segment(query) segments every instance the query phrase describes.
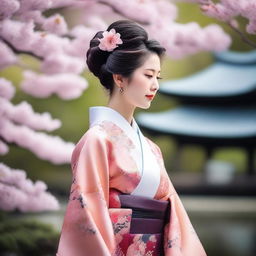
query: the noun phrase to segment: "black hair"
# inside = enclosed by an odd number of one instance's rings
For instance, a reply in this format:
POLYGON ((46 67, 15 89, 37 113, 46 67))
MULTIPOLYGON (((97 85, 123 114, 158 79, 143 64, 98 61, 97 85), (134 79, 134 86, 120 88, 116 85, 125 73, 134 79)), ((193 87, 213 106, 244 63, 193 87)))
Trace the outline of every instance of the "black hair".
POLYGON ((143 28, 135 22, 130 20, 118 20, 109 25, 107 29, 109 32, 113 27, 117 33, 120 33, 120 37, 123 43, 118 45, 119 46, 110 52, 101 50, 98 46, 101 41, 97 40, 103 37, 103 31, 98 31, 91 40, 86 56, 87 57, 86 62, 89 69, 96 77, 98 77, 101 83, 106 89, 110 90, 110 95, 113 93, 114 86, 113 74, 120 74, 127 78, 130 80, 134 71, 141 66, 142 66, 146 59, 150 53, 156 53, 161 60, 166 50, 165 48, 161 46, 159 42, 153 39, 148 41, 148 35, 144 28, 143 28))

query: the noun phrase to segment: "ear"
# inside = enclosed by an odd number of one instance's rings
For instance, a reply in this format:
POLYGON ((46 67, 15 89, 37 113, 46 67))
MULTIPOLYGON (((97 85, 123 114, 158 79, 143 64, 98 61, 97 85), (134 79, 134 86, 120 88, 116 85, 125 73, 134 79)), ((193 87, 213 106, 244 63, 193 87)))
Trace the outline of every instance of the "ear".
POLYGON ((122 87, 125 81, 124 77, 120 74, 113 74, 113 79, 115 83, 118 87, 122 87))

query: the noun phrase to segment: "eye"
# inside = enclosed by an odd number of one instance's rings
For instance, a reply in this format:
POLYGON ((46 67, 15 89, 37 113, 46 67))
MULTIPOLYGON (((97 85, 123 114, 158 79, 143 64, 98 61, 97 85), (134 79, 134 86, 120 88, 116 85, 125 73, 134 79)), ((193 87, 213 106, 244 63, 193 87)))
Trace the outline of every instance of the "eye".
MULTIPOLYGON (((154 77, 151 75, 146 75, 148 74, 144 75, 150 78, 154 77)), ((156 78, 159 80, 164 78, 158 77, 156 78)))

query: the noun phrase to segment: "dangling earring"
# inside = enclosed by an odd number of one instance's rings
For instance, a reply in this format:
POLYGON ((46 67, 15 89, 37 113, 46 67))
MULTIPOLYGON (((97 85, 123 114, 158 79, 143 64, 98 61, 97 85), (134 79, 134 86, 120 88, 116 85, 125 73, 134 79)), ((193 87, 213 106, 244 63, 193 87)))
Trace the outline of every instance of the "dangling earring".
POLYGON ((120 92, 121 94, 124 90, 123 87, 120 87, 120 92))

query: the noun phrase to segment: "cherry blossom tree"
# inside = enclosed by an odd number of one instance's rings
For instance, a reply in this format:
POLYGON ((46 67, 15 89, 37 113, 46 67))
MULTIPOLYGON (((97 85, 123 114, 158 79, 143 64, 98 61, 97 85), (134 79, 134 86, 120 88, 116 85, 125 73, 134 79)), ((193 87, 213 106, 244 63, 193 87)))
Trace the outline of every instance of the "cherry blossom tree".
POLYGON ((240 17, 247 19, 248 23, 245 28, 247 33, 255 35, 256 33, 256 0, 235 0, 237 1, 229 0, 221 0, 217 2, 210 0, 184 0, 187 1, 194 2, 199 4, 201 10, 204 14, 208 16, 224 22, 230 26, 233 30, 241 36, 242 40, 254 48, 256 48, 256 43, 249 39, 246 34, 241 31, 237 18, 240 17))
POLYGON ((24 170, 17 170, 11 169, 7 166, 0 162, 0 174, 1 178, 0 187, 1 209, 7 211, 15 210, 17 209, 22 212, 26 212, 29 211, 33 212, 37 211, 58 209, 59 205, 57 200, 48 192, 45 191, 47 187, 45 183, 41 181, 36 181, 35 184, 30 180, 26 178, 26 174, 24 170))
MULTIPOLYGON (((176 4, 168 0, 43 0, 0 0, 0 69, 4 70, 11 66, 17 66, 22 67, 22 79, 17 87, 27 94, 39 98, 46 98, 55 94, 63 100, 68 100, 78 98, 88 86, 88 82, 81 75, 85 68, 85 55, 90 40, 98 30, 105 30, 109 23, 118 19, 130 19, 136 21, 148 31, 150 38, 156 38, 167 50, 167 54, 170 58, 177 59, 202 51, 221 51, 227 49, 231 43, 231 37, 223 31, 221 27, 215 24, 211 24, 205 27, 201 27, 195 22, 184 24, 177 23, 178 11, 176 4), (27 65, 21 55, 32 56, 39 64, 38 68, 27 65)), ((52 117, 50 113, 36 113, 28 102, 24 101, 16 105, 11 102, 16 90, 11 81, 1 77, 0 82, 0 154, 4 155, 8 153, 10 143, 31 151, 39 158, 58 164, 69 163, 74 143, 65 141, 59 137, 44 133, 58 129, 61 125, 61 121, 52 117)), ((24 170, 14 170, 2 163, 0 167, 0 208, 7 211, 17 209, 24 212, 29 211, 54 210, 58 208, 58 202, 46 190, 46 184, 40 181, 34 184, 27 178, 24 170)), ((255 31, 254 25, 255 21, 252 17, 247 31, 255 31)), ((254 15, 248 13, 248 18, 254 15)))

